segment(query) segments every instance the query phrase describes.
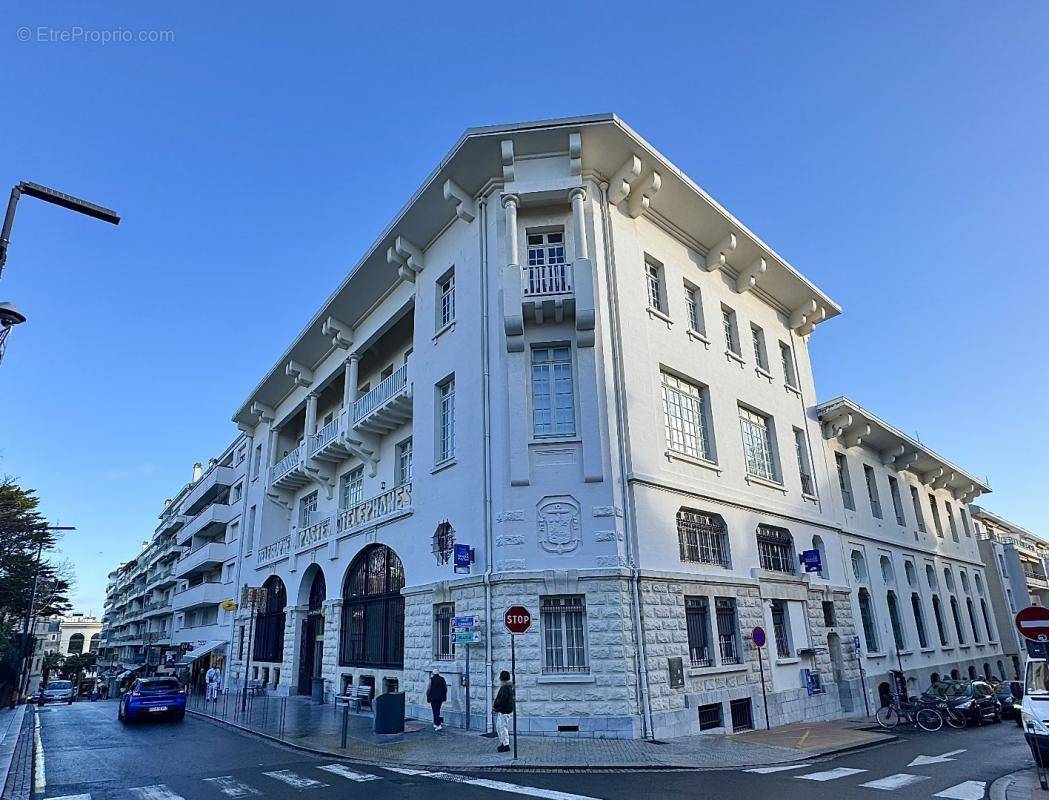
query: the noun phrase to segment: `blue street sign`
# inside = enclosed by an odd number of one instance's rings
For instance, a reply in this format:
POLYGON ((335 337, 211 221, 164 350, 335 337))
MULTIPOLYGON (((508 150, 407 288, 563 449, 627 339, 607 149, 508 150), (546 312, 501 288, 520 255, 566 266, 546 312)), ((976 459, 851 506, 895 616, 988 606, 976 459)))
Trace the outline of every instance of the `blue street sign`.
POLYGON ((853 642, 855 651, 859 653, 861 645, 860 642, 860 638, 857 634, 853 638, 853 642))
POLYGON ((469 629, 477 626, 477 618, 474 614, 469 616, 458 616, 453 618, 453 628, 460 629, 469 629))
POLYGON ((766 633, 763 627, 757 626, 752 630, 752 640, 754 645, 758 648, 764 647, 766 643, 766 633))
POLYGON ((472 555, 472 548, 467 544, 462 544, 456 543, 454 546, 453 555, 454 571, 458 574, 468 574, 473 560, 472 555))
POLYGON ((818 573, 822 571, 822 564, 821 555, 819 550, 814 549, 812 550, 806 550, 801 553, 801 562, 806 573, 818 573))

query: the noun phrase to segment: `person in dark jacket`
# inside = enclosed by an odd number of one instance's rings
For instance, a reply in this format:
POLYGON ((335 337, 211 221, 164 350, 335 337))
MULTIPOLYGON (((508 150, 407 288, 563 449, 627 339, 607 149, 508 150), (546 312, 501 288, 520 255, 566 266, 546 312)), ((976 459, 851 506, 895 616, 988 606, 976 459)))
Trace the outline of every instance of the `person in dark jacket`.
POLYGON ((499 741, 498 752, 510 752, 510 722, 515 706, 515 694, 509 671, 502 670, 499 676, 500 686, 493 702, 492 708, 495 713, 495 726, 499 741))
POLYGON ((447 699, 448 689, 446 681, 437 670, 433 670, 426 689, 426 700, 431 706, 433 717, 433 726, 435 731, 441 731, 443 728, 443 718, 440 713, 442 705, 447 699))

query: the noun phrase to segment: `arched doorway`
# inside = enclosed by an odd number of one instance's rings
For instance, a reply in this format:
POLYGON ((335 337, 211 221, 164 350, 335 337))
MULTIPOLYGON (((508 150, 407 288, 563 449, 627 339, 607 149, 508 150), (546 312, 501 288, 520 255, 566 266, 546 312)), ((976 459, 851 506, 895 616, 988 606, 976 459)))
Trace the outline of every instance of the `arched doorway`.
POLYGON ((260 662, 282 662, 284 657, 285 609, 287 605, 287 593, 284 583, 279 577, 274 575, 267 579, 263 586, 266 591, 265 601, 256 614, 253 654, 253 660, 260 662))
POLYGON ((892 688, 888 682, 883 682, 878 685, 879 702, 881 707, 886 707, 892 702, 892 688))
POLYGON ((359 553, 348 569, 343 586, 343 609, 340 636, 340 664, 346 666, 361 666, 394 669, 401 669, 403 665, 404 635, 404 599, 400 593, 405 581, 403 567, 399 558, 394 551, 384 545, 375 544, 359 553))
POLYGON ((956 681, 960 679, 960 674, 958 669, 952 669, 951 672, 951 676, 952 680, 956 680, 956 681))
POLYGON ((83 634, 79 633, 75 633, 70 638, 68 644, 68 654, 82 654, 84 649, 85 638, 83 634))
POLYGON ((312 694, 313 679, 320 678, 323 661, 324 626, 323 605, 326 598, 326 582, 322 571, 316 567, 311 580, 307 604, 307 613, 302 623, 299 656, 298 679, 298 693, 304 695, 312 694))

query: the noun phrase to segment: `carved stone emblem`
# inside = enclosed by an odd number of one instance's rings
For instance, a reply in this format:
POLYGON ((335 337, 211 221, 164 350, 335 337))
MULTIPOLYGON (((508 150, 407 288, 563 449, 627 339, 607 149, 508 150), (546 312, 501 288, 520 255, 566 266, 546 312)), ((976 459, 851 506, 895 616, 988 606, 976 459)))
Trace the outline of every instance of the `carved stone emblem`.
POLYGON ((579 505, 573 498, 566 496, 544 498, 540 503, 537 510, 538 522, 538 540, 541 547, 548 552, 563 554, 573 551, 580 545, 580 522, 579 505))

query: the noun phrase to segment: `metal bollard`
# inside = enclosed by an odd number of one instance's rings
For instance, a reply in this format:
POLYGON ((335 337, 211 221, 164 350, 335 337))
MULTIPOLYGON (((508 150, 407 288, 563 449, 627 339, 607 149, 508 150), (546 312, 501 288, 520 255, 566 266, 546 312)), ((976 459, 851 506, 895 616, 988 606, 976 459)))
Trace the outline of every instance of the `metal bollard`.
POLYGON ((341 749, 345 749, 347 746, 348 724, 348 716, 349 704, 348 702, 344 704, 344 709, 341 732, 341 749))

